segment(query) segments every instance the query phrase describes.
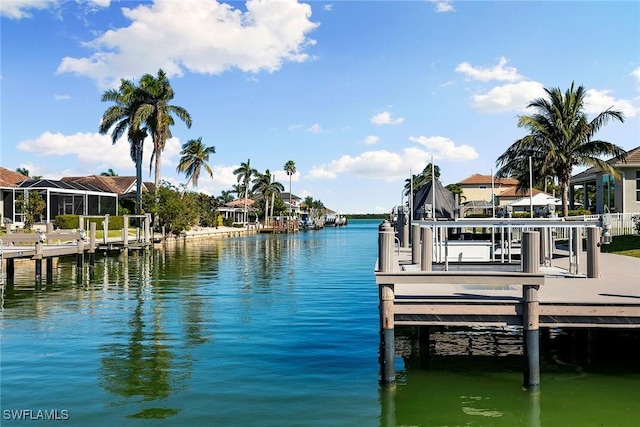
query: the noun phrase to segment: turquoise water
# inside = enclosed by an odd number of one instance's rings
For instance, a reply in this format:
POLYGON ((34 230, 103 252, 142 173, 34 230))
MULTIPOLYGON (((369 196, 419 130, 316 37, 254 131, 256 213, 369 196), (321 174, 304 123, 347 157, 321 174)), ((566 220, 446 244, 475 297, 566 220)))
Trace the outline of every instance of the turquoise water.
MULTIPOLYGON (((37 291, 29 285, 33 277, 32 266, 16 268, 16 286, 3 292, 1 358, 1 425, 20 425, 41 415, 65 420, 40 422, 79 426, 202 426, 405 426, 636 426, 640 417, 640 368, 634 358, 625 358, 622 369, 591 370, 573 360, 552 359, 543 365, 542 392, 537 396, 521 391, 520 356, 454 357, 435 355, 424 368, 407 349, 397 360, 399 385, 390 389, 379 387, 377 293, 373 271, 377 250, 377 227, 380 221, 353 221, 346 227, 304 232, 291 235, 266 235, 193 243, 170 249, 99 259, 92 275, 86 270, 78 277, 72 260, 57 265, 53 283, 37 291)), ((416 346, 407 338, 406 347, 416 346)), ((614 359, 611 366, 621 367, 614 359)))

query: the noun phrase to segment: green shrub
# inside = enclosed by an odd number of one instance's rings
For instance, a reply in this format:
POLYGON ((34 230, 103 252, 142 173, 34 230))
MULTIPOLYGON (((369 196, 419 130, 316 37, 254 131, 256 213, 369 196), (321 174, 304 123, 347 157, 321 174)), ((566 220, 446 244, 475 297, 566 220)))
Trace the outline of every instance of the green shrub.
POLYGON ((591 215, 592 213, 587 209, 574 209, 568 211, 568 216, 576 216, 591 215))
POLYGON ((230 217, 225 219, 224 220, 224 225, 228 227, 232 227, 234 222, 232 217, 230 217))
POLYGON ((77 229, 79 226, 79 215, 57 215, 54 220, 54 227, 61 229, 77 229))

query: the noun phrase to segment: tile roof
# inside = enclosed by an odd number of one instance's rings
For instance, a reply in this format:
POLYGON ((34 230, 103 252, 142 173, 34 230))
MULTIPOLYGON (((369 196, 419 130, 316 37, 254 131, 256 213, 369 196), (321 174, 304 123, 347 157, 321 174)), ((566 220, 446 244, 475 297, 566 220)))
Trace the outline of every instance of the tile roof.
POLYGON ((14 187, 21 183, 29 178, 17 172, 7 169, 3 167, 0 167, 0 186, 5 187, 14 187))
MULTIPOLYGON (((628 166, 634 167, 634 166, 640 165, 640 146, 627 151, 626 155, 613 158, 607 161, 607 163, 617 168, 628 166)), ((597 167, 591 167, 584 171, 572 176, 572 179, 578 179, 588 177, 600 171, 597 167)))
MULTIPOLYGON (((475 174, 459 182, 458 184, 467 185, 491 185, 492 179, 492 175, 487 175, 475 174)), ((511 178, 502 178, 494 177, 494 185, 517 186, 518 180, 511 178)))
MULTIPOLYGON (((506 190, 498 194, 498 197, 528 197, 530 193, 529 189, 527 189, 518 191, 517 192, 515 187, 507 189, 506 190)), ((541 193, 545 193, 544 192, 535 188, 533 188, 533 194, 534 196, 541 193)))

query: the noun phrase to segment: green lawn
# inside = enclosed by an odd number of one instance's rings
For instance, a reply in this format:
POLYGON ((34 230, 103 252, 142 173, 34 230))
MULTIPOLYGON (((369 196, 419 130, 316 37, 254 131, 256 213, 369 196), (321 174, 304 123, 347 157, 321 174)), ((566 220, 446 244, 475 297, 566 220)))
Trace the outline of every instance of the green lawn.
POLYGON ((611 244, 601 246, 601 252, 612 253, 640 258, 640 236, 625 235, 623 236, 614 236, 611 244))

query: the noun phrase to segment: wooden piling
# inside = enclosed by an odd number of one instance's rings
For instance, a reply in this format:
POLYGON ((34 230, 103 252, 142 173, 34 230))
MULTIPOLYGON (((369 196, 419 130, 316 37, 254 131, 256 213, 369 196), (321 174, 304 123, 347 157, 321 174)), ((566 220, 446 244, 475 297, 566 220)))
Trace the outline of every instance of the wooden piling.
POLYGON ((421 263, 421 271, 432 271, 433 249, 433 233, 431 227, 421 227, 421 263))
POLYGON ((420 256, 420 225, 412 225, 411 228, 412 261, 412 264, 420 264, 421 261, 420 256))
POLYGON ((600 235, 601 231, 599 227, 594 227, 590 228, 587 228, 587 278, 599 278, 599 267, 600 239, 600 235))
MULTIPOLYGON (((394 363, 395 355, 394 309, 393 305, 394 301, 394 284, 385 284, 379 286, 379 299, 380 303, 379 307, 380 317, 380 348, 381 382, 384 384, 391 384, 395 383, 395 367, 394 363)), ((393 271, 394 231, 389 222, 385 220, 379 227, 379 247, 378 270, 379 272, 393 271)))
POLYGON ((90 231, 90 241, 88 253, 89 253, 89 268, 93 268, 95 264, 96 237, 96 223, 92 221, 89 225, 90 231))
MULTIPOLYGON (((538 391, 540 387, 539 328, 539 298, 538 296, 539 286, 525 283, 523 287, 523 306, 522 315, 524 350, 525 359, 524 380, 524 387, 530 391, 538 391)), ((532 231, 525 231, 522 237, 522 270, 526 273, 539 273, 540 261, 540 233, 532 231)))

